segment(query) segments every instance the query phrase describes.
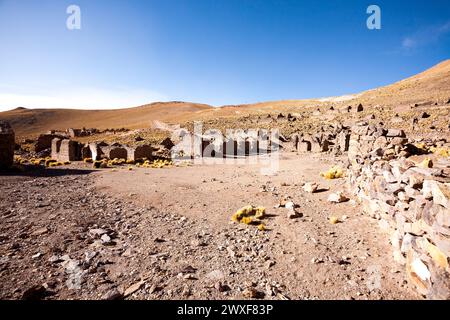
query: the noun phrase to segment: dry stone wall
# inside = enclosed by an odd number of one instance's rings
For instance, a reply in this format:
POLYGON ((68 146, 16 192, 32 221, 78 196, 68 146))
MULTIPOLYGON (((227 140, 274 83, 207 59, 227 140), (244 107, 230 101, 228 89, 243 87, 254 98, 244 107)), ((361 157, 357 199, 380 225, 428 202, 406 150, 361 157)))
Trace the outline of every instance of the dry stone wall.
MULTIPOLYGON (((412 160, 410 156, 421 151, 409 142, 403 131, 392 129, 387 130, 380 126, 370 126, 365 123, 360 123, 352 128, 348 157, 350 162, 348 181, 351 188, 361 203, 365 213, 379 220, 379 225, 389 233, 394 257, 397 262, 404 266, 409 282, 423 295, 432 299, 450 299, 450 272, 449 268, 450 246, 450 159, 447 155, 435 157, 433 165, 426 158, 422 164, 412 160)), ((449 148, 447 143, 443 148, 449 148)))

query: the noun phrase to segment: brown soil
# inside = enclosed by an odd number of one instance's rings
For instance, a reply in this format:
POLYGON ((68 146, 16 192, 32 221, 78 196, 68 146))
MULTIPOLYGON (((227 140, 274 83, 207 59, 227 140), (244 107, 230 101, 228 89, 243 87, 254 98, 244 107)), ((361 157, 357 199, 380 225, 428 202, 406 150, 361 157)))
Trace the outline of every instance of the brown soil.
POLYGON ((362 215, 360 209, 351 202, 332 204, 326 201, 329 193, 344 190, 344 179, 325 181, 318 174, 340 161, 328 156, 309 155, 302 158, 285 152, 281 157, 278 175, 262 176, 259 164, 215 165, 206 164, 160 169, 109 169, 94 171, 86 164, 74 164, 61 168, 4 175, 0 178, 0 215, 2 219, 0 226, 0 298, 20 299, 28 288, 44 285, 43 293, 36 289, 26 292, 50 299, 95 299, 112 297, 138 283, 126 299, 245 299, 245 289, 254 288, 258 297, 268 299, 420 299, 406 284, 404 271, 393 262, 387 235, 381 232, 376 221, 362 215), (266 207, 268 216, 265 220, 268 231, 259 231, 256 226, 232 223, 229 218, 238 208, 249 204, 266 207), (286 208, 273 208, 283 195, 289 195, 298 206, 303 217, 288 219, 286 208), (305 182, 317 182, 330 191, 308 194, 300 186, 305 182), (67 282, 76 274, 81 280, 79 289, 69 289, 67 282), (94 232, 101 227, 112 239, 104 244, 94 232), (328 223, 330 215, 341 219, 345 215, 349 218, 337 224, 328 223), (367 282, 379 276, 379 288, 372 288, 367 282), (75 268, 70 269, 69 259, 78 260, 75 268), (261 185, 266 185, 268 192, 262 192, 261 185), (374 267, 380 274, 373 275, 374 267))

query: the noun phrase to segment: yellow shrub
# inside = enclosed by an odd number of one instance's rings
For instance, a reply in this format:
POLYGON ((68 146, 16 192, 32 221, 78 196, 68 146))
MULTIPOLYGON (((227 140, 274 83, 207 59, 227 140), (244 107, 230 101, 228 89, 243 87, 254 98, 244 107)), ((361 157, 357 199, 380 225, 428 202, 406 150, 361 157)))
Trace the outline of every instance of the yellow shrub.
POLYGON ((344 171, 340 168, 338 166, 334 166, 327 171, 325 172, 321 172, 320 175, 321 176, 328 180, 342 178, 344 175, 344 171))
POLYGON ((85 158, 83 159, 84 163, 93 163, 93 159, 91 158, 85 158))
POLYGON ((50 164, 49 162, 49 167, 55 167, 64 165, 64 163, 60 162, 51 162, 50 164))
MULTIPOLYGON (((247 224, 248 225, 258 221, 264 218, 265 212, 265 208, 263 207, 254 207, 250 205, 248 205, 243 207, 238 210, 232 215, 231 220, 235 222, 247 224)), ((265 226, 261 223, 258 227, 259 229, 263 231, 265 226)))
POLYGON ((265 212, 265 208, 263 207, 257 207, 255 210, 255 218, 260 219, 264 218, 265 212))
POLYGON ((419 143, 415 145, 418 149, 425 153, 429 152, 429 150, 425 144, 426 143, 419 143))
POLYGON ((241 220, 241 222, 248 225, 252 223, 253 220, 252 217, 243 217, 241 220))
POLYGON ((429 158, 425 158, 419 165, 420 167, 427 168, 431 168, 433 167, 433 163, 431 159, 429 158))
POLYGON ((332 224, 336 224, 340 221, 339 220, 337 217, 333 216, 329 218, 329 222, 332 224))
POLYGON ((93 162, 93 168, 100 168, 103 162, 104 161, 101 161, 97 160, 93 162))
POLYGON ((445 147, 437 148, 432 147, 431 149, 430 147, 430 151, 440 156, 445 157, 450 157, 450 149, 445 147))
POLYGON ((51 162, 52 163, 58 162, 57 161, 50 158, 51 159, 47 159, 47 157, 45 161, 45 165, 46 167, 50 166, 51 162))

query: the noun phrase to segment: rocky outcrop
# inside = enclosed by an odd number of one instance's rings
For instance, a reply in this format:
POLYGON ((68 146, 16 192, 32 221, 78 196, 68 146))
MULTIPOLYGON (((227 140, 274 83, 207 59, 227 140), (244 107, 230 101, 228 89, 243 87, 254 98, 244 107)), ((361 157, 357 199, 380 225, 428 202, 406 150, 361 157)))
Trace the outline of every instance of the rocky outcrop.
POLYGON ((291 136, 290 143, 286 149, 300 153, 304 153, 311 152, 315 153, 326 152, 331 152, 336 155, 348 151, 350 137, 349 128, 343 126, 339 124, 323 126, 320 131, 314 134, 300 133, 296 133, 291 136))

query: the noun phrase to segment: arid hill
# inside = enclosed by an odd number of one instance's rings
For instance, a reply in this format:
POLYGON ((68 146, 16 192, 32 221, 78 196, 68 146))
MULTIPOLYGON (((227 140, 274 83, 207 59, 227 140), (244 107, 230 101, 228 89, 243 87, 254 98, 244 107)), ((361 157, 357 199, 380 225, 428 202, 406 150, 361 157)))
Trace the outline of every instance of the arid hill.
POLYGON ((363 104, 366 110, 370 111, 371 107, 384 108, 398 112, 406 112, 412 107, 422 107, 447 104, 450 97, 450 60, 447 60, 421 73, 391 85, 356 94, 337 97, 303 100, 287 100, 257 103, 244 105, 224 106, 217 108, 203 104, 180 102, 159 102, 132 108, 112 110, 39 109, 32 109, 20 108, 0 113, 0 119, 9 121, 19 137, 33 136, 51 129, 60 129, 88 127, 93 127, 101 129, 126 127, 132 129, 151 127, 154 120, 158 120, 170 123, 181 123, 194 120, 209 120, 223 118, 237 118, 247 115, 263 114, 279 112, 288 112, 295 113, 300 111, 333 107, 337 109, 352 105, 363 104))
POLYGON ((200 104, 184 102, 159 102, 132 108, 112 110, 87 110, 65 109, 33 109, 19 108, 9 111, 0 113, 0 119, 9 121, 16 133, 17 137, 23 137, 34 136, 52 129, 59 129, 64 130, 71 127, 76 128, 83 128, 81 127, 102 129, 111 128, 149 128, 152 124, 152 120, 158 120, 170 122, 173 118, 182 120, 190 118, 198 113, 212 108, 211 106, 200 104))

